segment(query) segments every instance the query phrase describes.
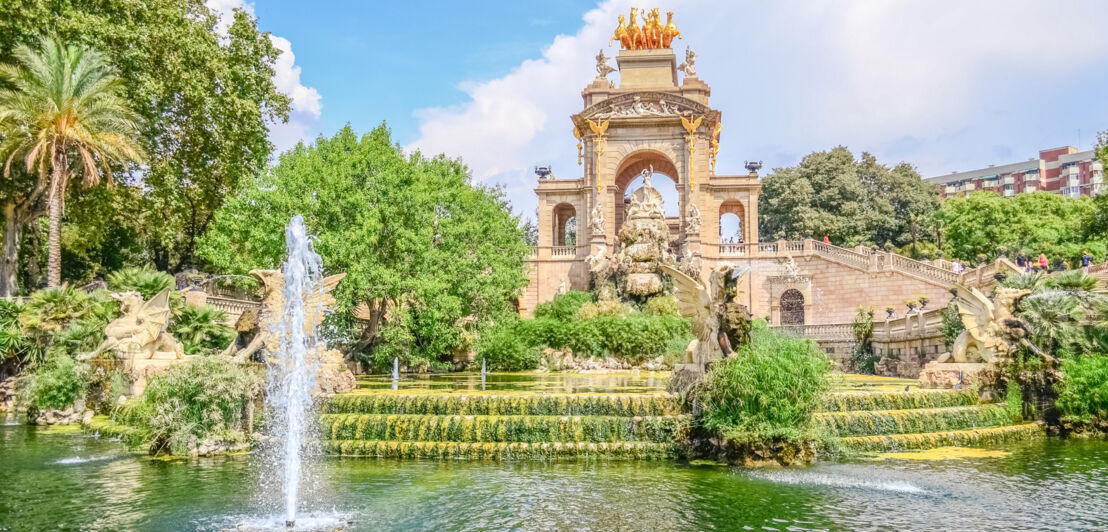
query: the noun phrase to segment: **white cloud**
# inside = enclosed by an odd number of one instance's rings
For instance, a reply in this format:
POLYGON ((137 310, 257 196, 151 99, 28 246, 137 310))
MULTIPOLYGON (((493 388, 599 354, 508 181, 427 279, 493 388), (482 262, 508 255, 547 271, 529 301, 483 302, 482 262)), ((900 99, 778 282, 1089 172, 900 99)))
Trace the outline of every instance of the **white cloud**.
MULTIPOLYGON (((907 160, 927 175, 1009 160, 990 159, 1008 148, 1017 160, 1035 155, 1037 149, 1072 142, 1069 137, 1050 140, 1032 130, 1066 131, 1078 111, 1066 109, 1063 102, 1074 99, 1074 80, 1082 72, 1101 72, 1108 49, 1099 27, 1108 16, 1108 2, 1081 2, 1050 4, 1023 0, 955 1, 813 2, 799 1, 730 3, 671 2, 683 39, 673 46, 680 52, 687 43, 698 53, 697 74, 713 88, 712 105, 725 114, 719 172, 741 172, 744 158, 764 159, 767 167, 795 164, 802 154, 844 143, 856 152, 870 151, 889 164, 907 160), (1057 107, 1054 117, 1044 116, 1047 107, 1057 107)), ((532 165, 553 163, 556 177, 579 177, 569 115, 581 109, 580 91, 594 78, 593 57, 607 43, 617 17, 632 5, 626 0, 611 0, 588 12, 577 34, 557 36, 538 59, 525 61, 500 79, 465 83, 461 88, 471 99, 462 105, 418 110, 419 136, 409 147, 462 156, 480 181, 504 184, 518 211, 530 216, 534 208, 532 165)))
MULTIPOLYGON (((315 88, 303 85, 300 80, 301 68, 295 64, 295 58, 290 41, 285 38, 270 34, 271 42, 282 54, 275 60, 273 81, 277 90, 291 98, 291 108, 288 122, 270 124, 270 141, 274 143, 277 154, 291 147, 301 140, 309 140, 308 134, 318 122, 322 111, 321 96, 315 88)), ((220 17, 217 28, 221 34, 225 34, 230 25, 233 10, 239 7, 254 16, 254 5, 243 0, 206 0, 206 5, 220 17)))

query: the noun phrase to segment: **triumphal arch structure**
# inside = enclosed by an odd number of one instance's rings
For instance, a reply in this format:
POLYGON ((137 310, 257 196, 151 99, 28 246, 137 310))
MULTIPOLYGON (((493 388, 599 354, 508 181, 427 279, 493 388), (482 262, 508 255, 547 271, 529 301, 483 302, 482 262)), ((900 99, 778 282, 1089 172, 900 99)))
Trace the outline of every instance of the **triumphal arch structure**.
POLYGON ((757 209, 760 186, 757 174, 725 175, 715 170, 723 130, 722 113, 710 106, 711 89, 696 73, 695 52, 687 48, 680 64, 669 40, 643 40, 621 49, 615 59, 618 68, 612 68, 602 50, 597 57, 597 76, 582 92, 583 110, 571 116, 566 130, 576 137, 581 177, 576 179, 540 178, 538 185, 538 245, 533 262, 532 283, 521 303, 523 312, 567 289, 588 289, 590 271, 585 261, 592 254, 613 249, 627 214, 629 185, 647 169, 670 178, 677 186, 679 215, 666 218, 674 255, 685 253, 700 257, 705 272, 718 261, 719 213, 737 214, 744 243, 758 243, 757 209), (618 83, 609 80, 609 75, 618 72, 618 83))
POLYGON ((631 222, 642 225, 635 230, 657 236, 668 229, 663 260, 702 280, 720 263, 746 268, 744 302, 754 316, 767 318, 770 324, 803 327, 834 325, 839 333, 853 338, 849 326, 859 306, 894 307, 902 315, 905 301, 926 297, 936 309, 950 299, 948 288, 960 278, 945 263, 917 261, 865 247, 846 249, 817 240, 763 241, 758 233, 758 206, 761 189, 756 164, 748 164, 746 173, 726 173, 715 168, 725 132, 722 113, 710 105, 711 87, 697 75, 695 52, 687 45, 679 55, 671 47, 679 35, 670 12, 664 25, 657 9, 642 14, 633 8, 629 17, 621 16, 612 40, 620 45, 614 68, 602 49, 596 57, 596 78, 581 92, 583 108, 566 123, 567 142, 575 140, 580 177, 571 179, 556 178, 548 171, 538 171, 538 242, 530 262, 530 284, 519 301, 521 314, 530 315, 536 306, 569 289, 588 290, 597 271, 620 263, 629 272, 646 264, 641 257, 620 255, 628 243, 620 231, 631 222), (659 214, 660 220, 643 220, 644 213, 657 212, 656 205, 635 205, 634 198, 650 202, 658 193, 628 194, 650 172, 670 177, 677 187, 675 215, 659 214), (727 217, 738 222, 723 235, 721 220, 727 217), (628 220, 634 210, 640 220, 628 220))

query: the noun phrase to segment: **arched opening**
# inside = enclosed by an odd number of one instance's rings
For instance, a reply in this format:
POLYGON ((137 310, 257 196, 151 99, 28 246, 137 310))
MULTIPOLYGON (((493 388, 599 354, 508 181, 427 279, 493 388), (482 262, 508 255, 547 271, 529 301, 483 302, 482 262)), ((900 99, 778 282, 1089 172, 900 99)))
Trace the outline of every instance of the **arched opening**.
POLYGON ((672 227, 679 225, 682 203, 677 169, 673 162, 662 153, 651 150, 643 150, 627 155, 621 163, 614 182, 616 188, 614 226, 617 233, 624 223, 631 193, 643 186, 643 179, 641 175, 643 170, 653 167, 652 186, 662 195, 664 212, 672 227))
POLYGON ((804 298, 803 294, 797 289, 788 289, 780 296, 780 319, 781 325, 803 325, 805 321, 804 298))
POLYGON ((554 207, 553 214, 553 240, 552 245, 556 247, 565 246, 572 246, 576 245, 576 217, 575 208, 571 205, 567 203, 561 203, 554 207))
POLYGON ((742 225, 744 214, 744 210, 742 204, 737 201, 729 200, 721 204, 719 211, 719 243, 724 244, 736 244, 745 242, 745 236, 742 225))

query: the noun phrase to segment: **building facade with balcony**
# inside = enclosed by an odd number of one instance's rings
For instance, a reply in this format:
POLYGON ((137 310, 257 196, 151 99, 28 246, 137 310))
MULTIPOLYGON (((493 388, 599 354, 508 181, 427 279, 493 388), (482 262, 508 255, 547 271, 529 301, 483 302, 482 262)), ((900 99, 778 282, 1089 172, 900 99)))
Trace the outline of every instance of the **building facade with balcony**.
POLYGON ((1046 191, 1074 198, 1085 196, 1094 196, 1105 192, 1104 164, 1096 158, 1095 150, 1079 151, 1072 145, 1040 151, 1039 157, 1020 162, 1000 165, 928 178, 927 181, 940 185, 942 195, 947 198, 967 195, 978 190, 990 190, 1007 198, 1023 192, 1046 191))

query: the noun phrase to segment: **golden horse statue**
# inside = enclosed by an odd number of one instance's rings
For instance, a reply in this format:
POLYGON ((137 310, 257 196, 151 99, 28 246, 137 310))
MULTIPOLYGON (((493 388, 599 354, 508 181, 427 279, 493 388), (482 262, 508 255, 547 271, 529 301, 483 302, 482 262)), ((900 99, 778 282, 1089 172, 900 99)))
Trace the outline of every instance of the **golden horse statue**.
POLYGON ((619 23, 613 35, 609 41, 609 46, 611 46, 613 41, 619 41, 623 49, 632 49, 633 45, 626 23, 625 15, 620 14, 618 17, 619 23))
POLYGON ((662 32, 662 47, 666 49, 670 47, 674 37, 681 39, 682 37, 680 31, 678 31, 673 20, 674 12, 669 10, 667 13, 667 23, 662 32))

